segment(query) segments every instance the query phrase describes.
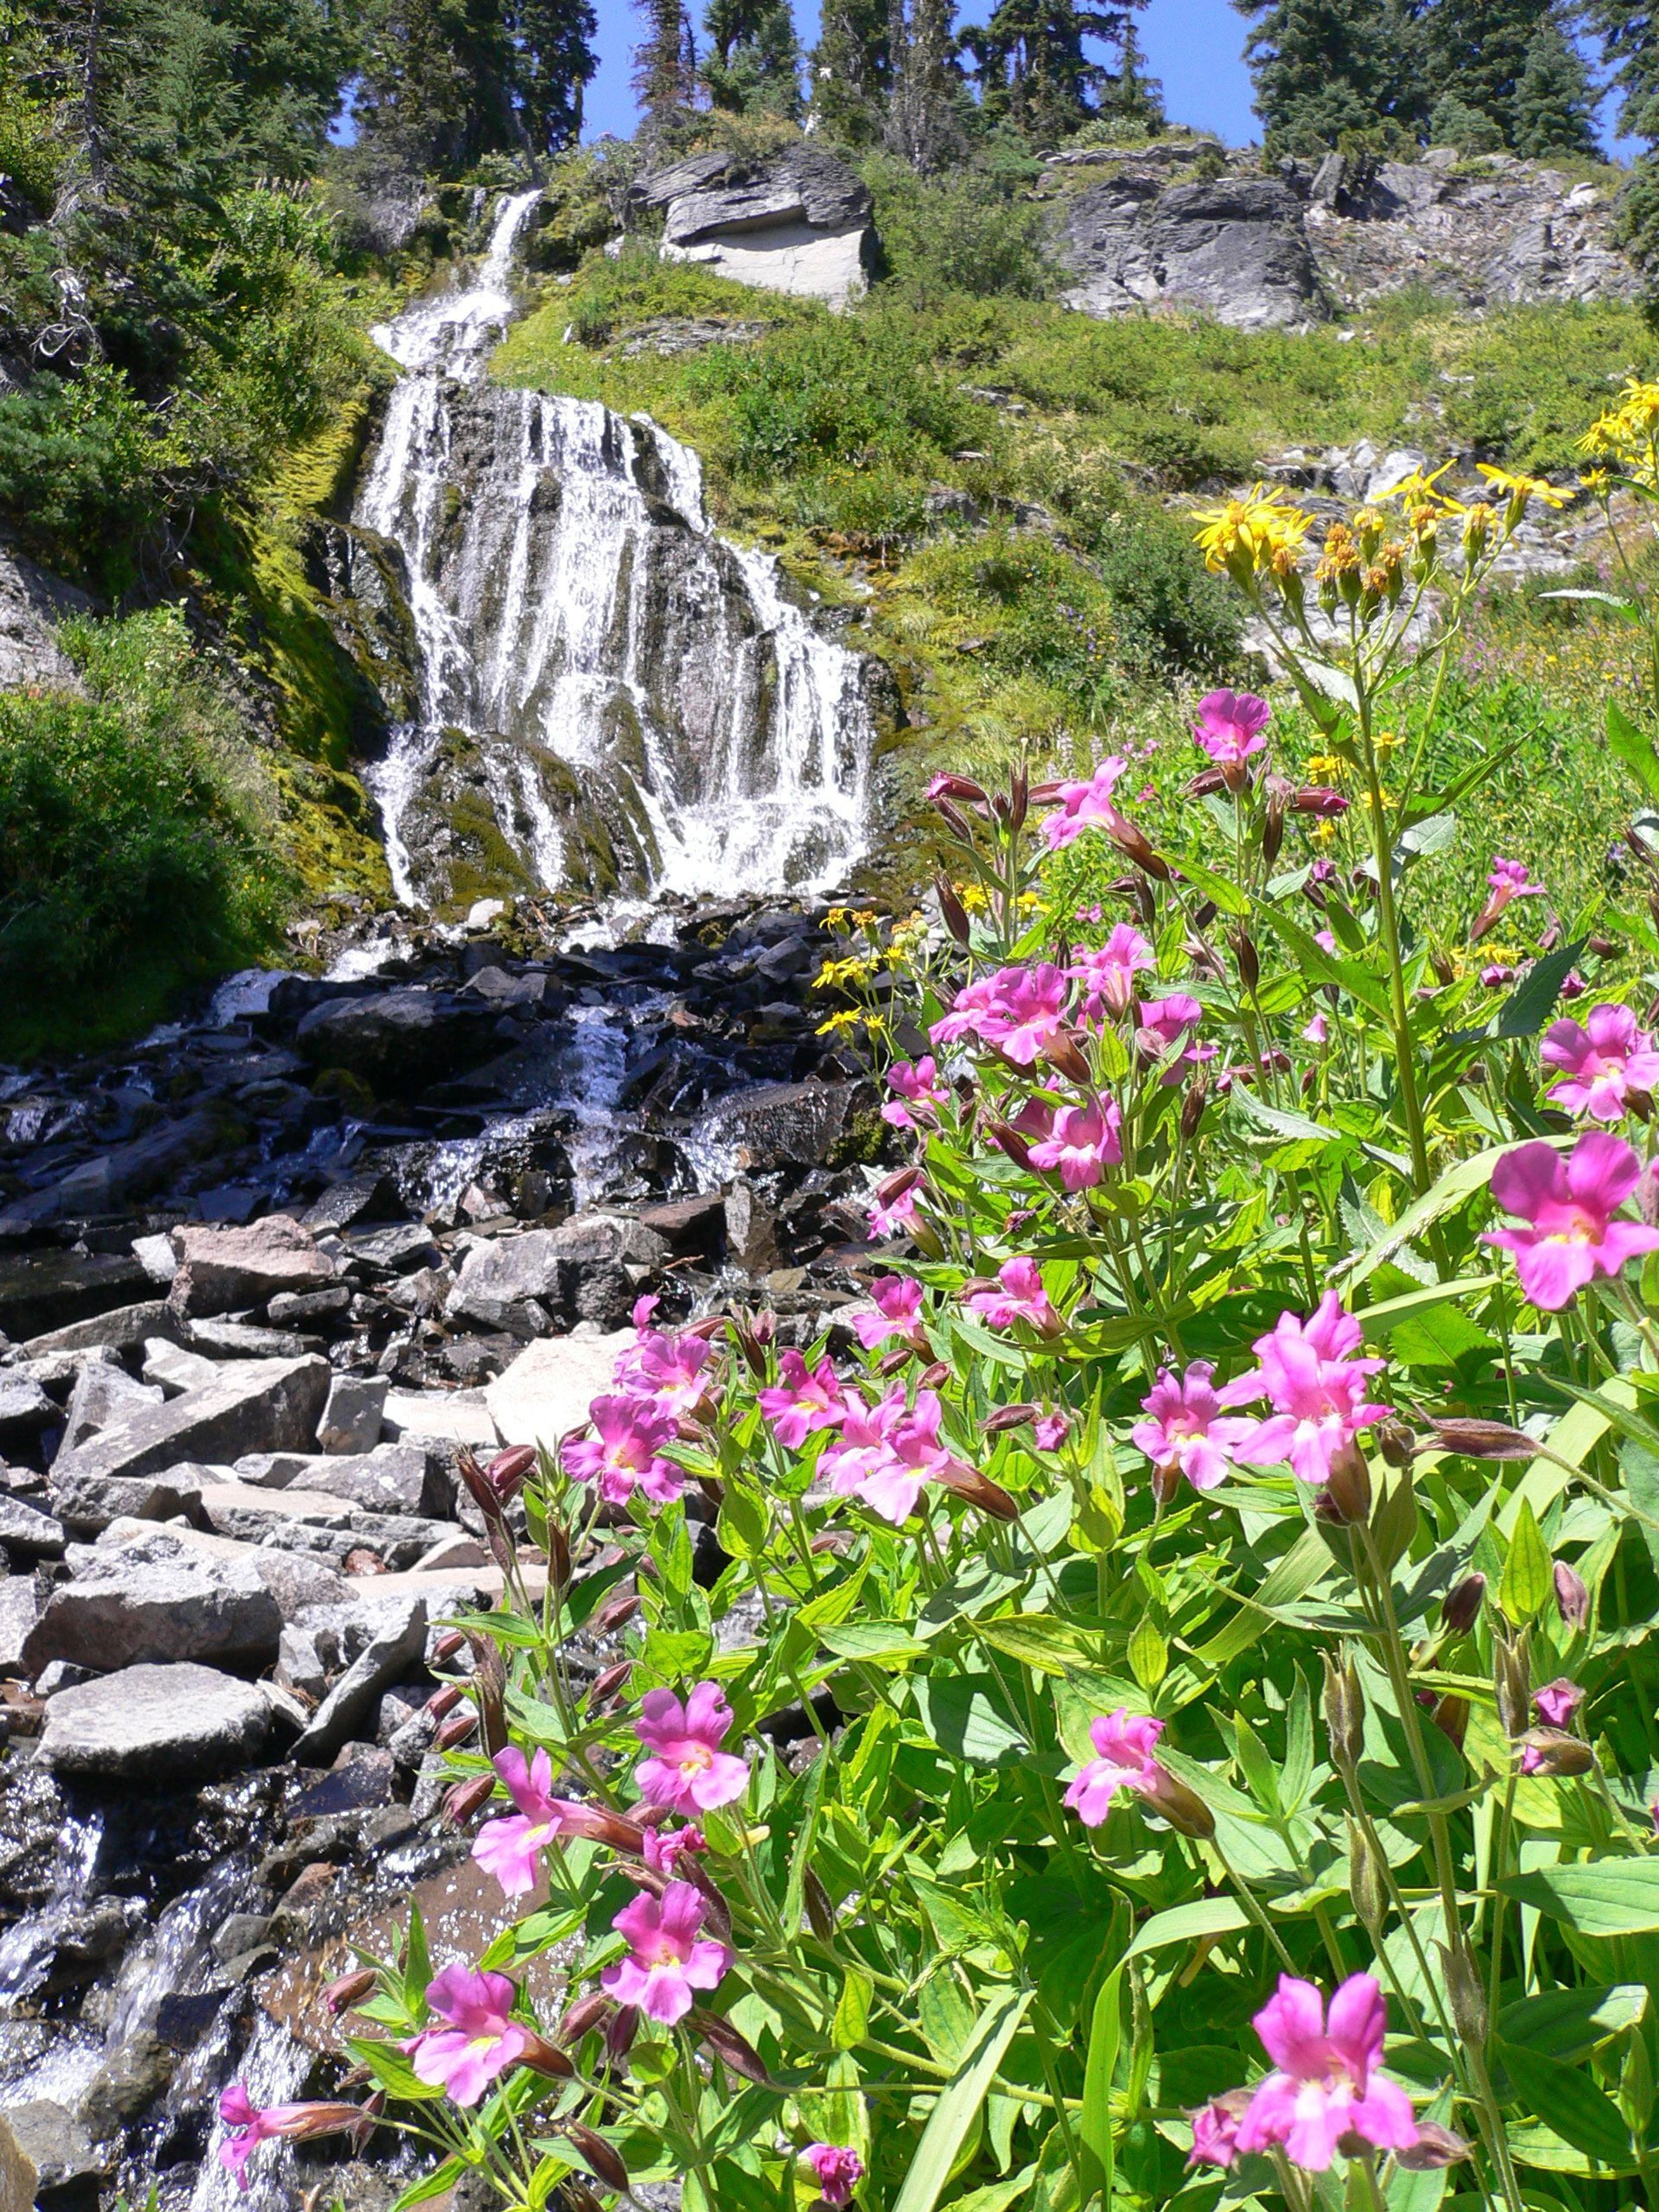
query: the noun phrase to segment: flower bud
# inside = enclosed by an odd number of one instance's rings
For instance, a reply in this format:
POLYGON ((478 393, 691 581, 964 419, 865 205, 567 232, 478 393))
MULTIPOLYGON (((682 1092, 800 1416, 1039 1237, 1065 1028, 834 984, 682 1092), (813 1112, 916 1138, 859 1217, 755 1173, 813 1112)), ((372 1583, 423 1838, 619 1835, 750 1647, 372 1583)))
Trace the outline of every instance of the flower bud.
POLYGON ((1565 1561, 1556 1561, 1553 1569, 1553 1582, 1558 1610, 1564 1626, 1575 1632, 1583 1628, 1589 1619, 1590 1600, 1587 1585, 1573 1567, 1565 1561))
POLYGON ((1452 2130, 1431 2121, 1418 2120, 1416 2142, 1411 2148, 1395 2152, 1395 2162, 1401 2169, 1413 2172, 1441 2170, 1471 2158, 1473 2149, 1469 2142, 1452 2130))
POLYGON ((985 1126, 985 1133, 989 1141, 1021 1168, 1028 1170, 1031 1169, 1030 1149, 1029 1141, 1005 1121, 988 1115, 985 1126))
POLYGON ((506 1449, 494 1456, 483 1469, 484 1479, 504 1504, 515 1496, 538 1462, 535 1446, 522 1445, 506 1449))
POLYGON ((1277 859, 1283 844, 1285 818, 1285 795, 1281 788, 1276 787, 1270 790, 1262 824, 1261 847, 1264 863, 1270 868, 1277 859))
POLYGON ((928 787, 928 797, 936 804, 942 799, 965 801, 981 808, 988 805, 988 794, 981 784, 970 778, 952 773, 939 773, 931 780, 928 787))
POLYGON ((1447 1634, 1467 1635, 1480 1618, 1487 1580, 1483 1573, 1474 1572, 1466 1577, 1448 1591, 1442 1601, 1443 1624, 1447 1634))
POLYGON ((621 1585, 610 1594, 595 1612, 592 1623, 597 1630, 608 1632, 623 1626, 638 1613, 641 1602, 637 1590, 621 1585))
POLYGON ((1195 1138, 1201 1124, 1207 1100, 1208 1085, 1206 1075, 1200 1070, 1196 1072, 1187 1089, 1182 1105, 1179 1119, 1180 1133, 1183 1140, 1190 1142, 1195 1138))
POLYGON ((728 2070, 763 2087, 773 2086, 762 2058, 745 2038, 726 2019, 694 2005, 687 2017, 687 2025, 720 2059, 728 2070))
POLYGON ((496 1777, 491 1772, 471 1778, 449 1791, 445 1801, 446 1815, 453 1825, 461 1826, 482 1808, 494 1794, 496 1777))
POLYGON ((803 1900, 808 1922, 815 1935, 826 1942, 832 1941, 836 1932, 836 1923, 833 1903, 817 1875, 809 1866, 805 1872, 803 1885, 803 1900))
POLYGON ((1212 1814, 1195 1792, 1159 1765, 1154 1765, 1151 1778, 1139 1786, 1143 1800, 1179 1833, 1194 1840, 1207 1840, 1214 1835, 1215 1825, 1212 1814))
POLYGON ((979 1472, 952 1460, 934 1471, 934 1478, 941 1486, 1000 1522, 1011 1522, 1018 1517, 1017 1503, 1006 1490, 979 1472))
POLYGON ((1520 1738, 1522 1773, 1547 1778, 1576 1777, 1589 1771, 1595 1763, 1591 1746, 1577 1737, 1561 1730, 1540 1727, 1527 1730, 1520 1738))
POLYGON ((1461 1417, 1431 1420, 1431 1425, 1442 1449, 1462 1456, 1498 1462, 1528 1460, 1536 1456, 1539 1446, 1521 1430, 1497 1421, 1461 1417))
POLYGON ((1092 1072, 1074 1036, 1068 1031, 1060 1030, 1046 1041, 1043 1049, 1046 1059, 1061 1074, 1070 1080, 1087 1086, 1093 1083, 1092 1072))
POLYGON ((527 2040, 521 2054, 521 2063, 545 2077, 556 2080, 572 2079, 574 2070, 570 2060, 564 2052, 538 2033, 526 2030, 527 2040))
POLYGON ((1452 1944, 1437 1943, 1444 1973, 1446 1990, 1454 2022, 1465 2042, 1483 2048, 1488 2034, 1489 2018, 1485 1992, 1477 1967, 1461 1936, 1452 1944))
POLYGON ((1345 1657, 1340 1664, 1328 1655, 1324 1655, 1323 1709, 1332 1753, 1340 1768, 1350 1770, 1356 1766, 1364 1748, 1364 1697, 1352 1661, 1345 1657))
POLYGON ((1134 864, 1157 880, 1168 882, 1171 873, 1169 864, 1157 853, 1140 828, 1111 810, 1103 825, 1109 836, 1134 864))
POLYGON ((267 2112, 267 2124, 274 2122, 274 2132, 284 2140, 306 2141, 332 2134, 356 2133, 364 2126, 365 2109, 344 2101, 315 2100, 276 2109, 281 2117, 267 2112))
POLYGON ((626 2164, 614 2146, 586 2124, 571 2119, 561 2124, 561 2131, 581 2155, 597 2179, 606 2187, 624 2195, 629 2191, 630 2179, 626 2164))
POLYGON ((555 2032, 555 2040, 567 2045, 579 2042, 588 2033, 605 2022, 613 2010, 612 2001, 601 1991, 593 1991, 573 2003, 567 2010, 555 2032))
POLYGON ((545 1550, 549 1564, 548 1571, 549 1588, 556 1603, 562 1599, 569 1584, 571 1568, 571 1558, 568 1537, 562 1522, 550 1519, 547 1524, 545 1550))
POLYGON ((936 1390, 951 1379, 953 1370, 950 1364, 945 1361, 938 1361, 932 1364, 918 1376, 919 1388, 936 1390))
POLYGON ((934 802, 938 812, 959 842, 965 846, 971 846, 975 841, 975 833, 972 826, 957 806, 945 798, 938 798, 934 802))
POLYGON ((375 1987, 377 1978, 374 1972, 364 1968, 341 1977, 327 1984, 323 1993, 324 2002, 331 2014, 336 2015, 354 2007, 375 1987))
POLYGON ((442 1721, 454 1710, 462 1699, 463 1692, 461 1686, 454 1682, 449 1682, 443 1685, 428 1702, 426 1711, 434 1722, 442 1721))
POLYGON ((1200 931, 1207 930, 1216 918, 1219 909, 1213 900, 1205 899, 1193 910, 1193 919, 1195 926, 1200 931))
POLYGON ((955 889, 942 873, 935 878, 935 889, 945 927, 955 941, 965 949, 970 943, 971 931, 968 915, 955 889))
POLYGON ((1029 810, 1030 790, 1029 774, 1022 765, 1011 774, 1006 813, 1006 820, 1011 834, 1017 836, 1024 826, 1029 810))
POLYGON ((634 1662, 625 1659, 602 1671, 589 1687, 588 1702, 590 1710, 607 1703, 626 1682, 631 1674, 634 1662))
POLYGON ((1351 802, 1343 793, 1327 787, 1310 786, 1300 787, 1295 793, 1291 802, 1292 811, 1325 820, 1339 817, 1348 811, 1351 802))
POLYGON ((1246 931, 1240 927, 1230 932, 1230 941, 1237 959, 1240 975, 1247 991, 1255 994, 1260 980, 1260 959, 1255 943, 1246 931))
POLYGON ((1157 918, 1157 900, 1150 885, 1142 876, 1130 874, 1115 879, 1109 887, 1109 891, 1127 900, 1133 905, 1143 925, 1149 928, 1155 924, 1157 918))
POLYGON ((1349 1815, 1347 1820, 1350 1893, 1357 1916, 1375 1938, 1383 1922, 1388 1910, 1387 1891, 1376 1852, 1364 1830, 1349 1815))
POLYGON ((468 1705, 455 1712, 437 1729, 434 1741, 439 1750, 447 1750, 465 1741, 477 1729, 478 1718, 477 1711, 468 1705))
POLYGON ((1375 1431, 1379 1450, 1387 1465, 1397 1471, 1409 1468, 1415 1455, 1415 1446, 1410 1432, 1406 1425, 1396 1418, 1389 1418, 1378 1424, 1375 1431))
POLYGON ((433 1648, 433 1659, 435 1663, 446 1663, 465 1648, 465 1638, 460 1632, 453 1630, 447 1632, 437 1639, 433 1648))
POLYGON ((1493 1637, 1493 1680, 1498 1715, 1506 1733, 1514 1741, 1526 1735, 1530 1719, 1530 1668, 1523 1652, 1501 1632, 1493 1637))
POLYGON ((1320 1519, 1342 1526, 1358 1526, 1369 1522, 1372 1502, 1372 1486, 1366 1457, 1352 1437, 1345 1437, 1332 1455, 1330 1477, 1316 1500, 1316 1512, 1320 1519))
POLYGON ((639 2013, 636 2006, 619 2007, 605 2025, 605 2041, 607 2056, 614 2063, 623 2060, 631 2048, 638 2028, 639 2013))
POLYGON ((1459 1751, 1463 1747, 1470 1715, 1470 1707, 1467 1699, 1453 1695, 1445 1695, 1437 1700, 1430 1715, 1433 1724, 1459 1751))
POLYGON ((1589 950, 1601 958, 1608 959, 1619 957, 1623 949, 1617 941, 1600 933, 1590 934, 1587 941, 1589 950))

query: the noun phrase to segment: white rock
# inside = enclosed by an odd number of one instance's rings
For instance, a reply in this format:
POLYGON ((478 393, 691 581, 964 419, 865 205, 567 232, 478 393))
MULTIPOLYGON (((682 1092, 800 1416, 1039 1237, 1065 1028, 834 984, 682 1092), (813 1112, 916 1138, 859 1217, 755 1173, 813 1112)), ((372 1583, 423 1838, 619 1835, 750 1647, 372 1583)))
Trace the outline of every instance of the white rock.
POLYGON ((337 1373, 330 1387, 327 1401, 318 1426, 318 1441, 325 1453, 337 1455, 370 1451, 379 1441, 390 1382, 386 1376, 362 1376, 337 1373))
POLYGON ((634 1332, 627 1330, 586 1338, 567 1337, 540 1339, 528 1346, 483 1393, 501 1437, 512 1443, 544 1443, 550 1448, 562 1434, 586 1423, 591 1400, 612 1389, 615 1360, 635 1342, 634 1332))
POLYGON ((466 1389, 450 1392, 390 1392, 384 1409, 383 1431, 390 1438, 428 1437, 495 1449, 501 1440, 483 1391, 466 1389))
POLYGON ((485 898, 475 902, 467 913, 465 927, 470 931, 487 929, 492 922, 507 911, 507 902, 498 898, 485 898))

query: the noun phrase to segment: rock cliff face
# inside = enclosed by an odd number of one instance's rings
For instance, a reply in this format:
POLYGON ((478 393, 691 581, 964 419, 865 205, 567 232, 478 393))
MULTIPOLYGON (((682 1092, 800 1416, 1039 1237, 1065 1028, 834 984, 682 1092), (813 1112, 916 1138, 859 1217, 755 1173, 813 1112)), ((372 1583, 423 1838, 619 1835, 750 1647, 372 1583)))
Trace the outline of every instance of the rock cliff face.
POLYGON ((1247 156, 1231 156, 1219 174, 1193 175, 1218 163, 1218 150, 1199 141, 1165 141, 1141 149, 1082 149, 1054 155, 1038 190, 1053 203, 1056 253, 1070 276, 1066 303, 1097 317, 1162 306, 1206 314, 1237 328, 1297 327, 1352 310, 1409 283, 1421 283, 1468 307, 1554 299, 1632 299, 1641 281, 1613 245, 1610 196, 1542 165, 1498 155, 1462 167, 1450 149, 1432 149, 1415 164, 1389 162, 1364 173, 1334 154, 1316 167, 1288 161, 1272 174, 1255 170, 1247 156))
POLYGON ((55 640, 55 623, 69 616, 90 611, 91 602, 83 592, 45 571, 0 540, 0 690, 33 687, 80 688, 75 669, 55 640))
POLYGON ((642 179, 635 194, 637 206, 664 211, 663 253, 667 258, 702 262, 733 281, 844 306, 864 290, 874 255, 871 194, 857 176, 835 156, 804 143, 763 161, 749 161, 720 151, 698 155, 642 179))

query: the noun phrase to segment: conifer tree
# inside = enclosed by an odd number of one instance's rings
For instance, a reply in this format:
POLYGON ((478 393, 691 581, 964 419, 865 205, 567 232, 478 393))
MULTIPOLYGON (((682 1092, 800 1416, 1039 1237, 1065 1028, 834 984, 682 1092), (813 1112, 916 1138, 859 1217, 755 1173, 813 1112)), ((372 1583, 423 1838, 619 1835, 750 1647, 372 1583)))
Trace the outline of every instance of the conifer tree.
POLYGON ((889 0, 888 46, 892 76, 885 133, 889 147, 921 172, 935 170, 960 149, 963 136, 959 108, 963 92, 954 33, 955 0, 889 0))
POLYGON ((635 49, 633 84, 647 137, 656 137, 696 101, 697 68, 695 33, 684 0, 635 0, 635 6, 646 23, 646 36, 635 49))
MULTIPOLYGON (((1504 146, 1517 147, 1517 102, 1520 82, 1536 40, 1555 20, 1555 0, 1436 0, 1423 16, 1423 38, 1430 82, 1452 90, 1462 103, 1488 116, 1499 129, 1504 146)), ((1557 33, 1561 64, 1570 66, 1572 54, 1557 33)))
POLYGON ((1593 125, 1594 99, 1584 60, 1565 37, 1559 21, 1552 16, 1541 23, 1530 46, 1516 89, 1513 143, 1516 152, 1526 158, 1547 158, 1553 155, 1593 157, 1597 150, 1593 125))
POLYGON ((1659 145, 1659 0, 1584 0, 1583 15, 1589 27, 1601 36, 1604 58, 1613 67, 1613 81, 1622 95, 1619 120, 1620 130, 1659 145))
POLYGON ((703 21, 709 46, 702 63, 702 76, 715 106, 734 112, 772 113, 793 118, 799 111, 800 52, 787 0, 710 0, 703 21))
POLYGON ((516 0, 509 20, 514 51, 514 94, 531 149, 536 155, 556 154, 580 141, 585 89, 597 70, 598 60, 593 44, 598 21, 590 0, 516 0))
POLYGON ((820 37, 811 55, 811 120, 852 144, 869 143, 880 136, 892 78, 887 0, 823 0, 820 37))
POLYGON ((1425 112, 1418 25, 1409 0, 1233 0, 1251 23, 1244 50, 1255 86, 1255 112, 1263 123, 1265 143, 1269 153, 1314 155, 1334 147, 1346 134, 1403 131, 1415 137, 1425 112))
POLYGON ((486 152, 520 148, 526 143, 513 97, 514 63, 510 34, 496 0, 383 0, 370 23, 355 111, 362 136, 397 166, 416 172, 459 173, 486 152))
POLYGON ((1122 0, 1122 4, 1079 4, 1077 0, 999 0, 987 26, 965 32, 963 43, 974 53, 983 114, 990 123, 1006 119, 1033 141, 1052 142, 1078 131, 1128 82, 1137 83, 1139 56, 1134 29, 1134 12, 1146 0, 1122 0), (1117 66, 1089 58, 1085 41, 1109 48, 1117 66))

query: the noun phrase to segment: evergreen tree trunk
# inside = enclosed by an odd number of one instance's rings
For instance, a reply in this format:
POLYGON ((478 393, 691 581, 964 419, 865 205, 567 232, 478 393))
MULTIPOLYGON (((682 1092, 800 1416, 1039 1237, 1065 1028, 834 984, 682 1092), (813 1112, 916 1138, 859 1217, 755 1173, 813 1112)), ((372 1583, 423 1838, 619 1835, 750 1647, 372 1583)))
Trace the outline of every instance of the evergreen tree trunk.
POLYGON ((886 133, 890 148, 922 173, 936 169, 961 146, 961 131, 954 112, 957 84, 953 32, 954 0, 908 0, 908 15, 905 0, 890 0, 887 37, 894 72, 886 133))

